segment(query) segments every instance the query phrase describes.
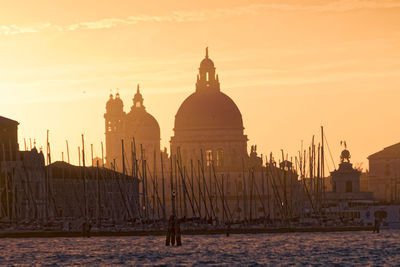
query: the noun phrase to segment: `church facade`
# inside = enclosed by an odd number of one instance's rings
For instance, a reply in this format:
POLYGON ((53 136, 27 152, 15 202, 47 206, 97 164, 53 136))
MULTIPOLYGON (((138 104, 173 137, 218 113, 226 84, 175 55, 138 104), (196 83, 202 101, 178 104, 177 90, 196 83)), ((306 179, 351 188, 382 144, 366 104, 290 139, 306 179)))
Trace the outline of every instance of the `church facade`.
POLYGON ((400 203, 400 143, 392 145, 384 148, 384 149, 373 154, 368 157, 369 163, 368 186, 369 190, 373 191, 375 199, 385 202, 390 203, 400 203))
POLYGON ((134 95, 133 104, 127 114, 124 110, 123 103, 118 92, 114 97, 111 93, 106 105, 106 113, 104 114, 105 122, 106 150, 106 163, 107 167, 121 172, 125 171, 129 173, 135 164, 133 162, 135 157, 148 160, 151 167, 153 163, 153 154, 160 154, 160 128, 158 123, 154 117, 146 111, 144 104, 144 100, 138 85, 136 94, 134 95))

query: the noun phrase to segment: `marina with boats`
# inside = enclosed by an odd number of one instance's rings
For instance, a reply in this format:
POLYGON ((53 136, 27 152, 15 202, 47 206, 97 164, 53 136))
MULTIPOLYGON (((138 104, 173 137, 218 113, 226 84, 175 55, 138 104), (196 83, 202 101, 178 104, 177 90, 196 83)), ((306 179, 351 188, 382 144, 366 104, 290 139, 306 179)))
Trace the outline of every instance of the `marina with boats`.
MULTIPOLYGON (((282 159, 277 162, 272 154, 259 166, 247 168, 243 161, 242 172, 217 172, 214 161, 204 162, 204 157, 189 166, 183 166, 178 153, 178 157, 163 158, 163 152, 159 156, 161 170, 157 171, 156 166, 150 166, 143 157, 132 139, 132 164, 125 162, 122 173, 106 168, 104 158, 97 160, 94 166, 74 166, 65 161, 51 162, 50 142, 45 155, 34 147, 29 151, 17 151, 15 157, 11 152, 7 158, 4 148, 1 169, 1 237, 109 235, 161 235, 165 234, 169 216, 173 214, 178 218, 183 234, 213 234, 260 233, 320 231, 349 231, 372 230, 376 216, 383 217, 383 227, 399 228, 399 205, 382 205, 366 196, 365 191, 360 194, 349 193, 347 198, 334 199, 335 192, 326 192, 322 155, 323 146, 313 145, 300 156, 294 158, 294 165, 282 153, 282 159)), ((80 148, 82 159, 86 157, 84 140, 82 135, 82 149, 80 148)), ((122 157, 125 158, 127 153, 121 140, 122 157)), ((253 158, 258 159, 253 147, 253 158)), ((348 158, 342 158, 342 164, 346 162, 348 158)))
POLYGON ((17 134, 18 122, 1 117, 0 168, 0 236, 142 235, 166 233, 171 216, 176 219, 183 234, 249 233, 371 230, 377 223, 387 227, 400 227, 400 208, 397 198, 388 204, 375 200, 372 192, 361 192, 360 187, 361 171, 352 165, 346 142, 337 169, 322 126, 319 143, 313 135, 308 147, 304 148, 302 143, 297 155, 290 156, 282 150, 280 155, 266 155, 258 154, 256 145, 252 145, 249 154, 247 147, 248 138, 244 131, 242 115, 233 100, 220 90, 220 84, 214 63, 209 57, 207 47, 205 58, 201 61, 196 83, 196 91, 186 98, 175 115, 174 134, 170 141, 170 151, 160 149, 160 128, 155 118, 146 111, 139 85, 133 99, 133 104, 129 112, 124 111, 121 96, 111 94, 106 104, 105 123, 105 150, 101 142, 101 157, 94 157, 93 144, 87 145, 83 134, 81 144, 78 148, 79 166, 70 165, 70 147, 66 140, 66 152, 61 161, 52 162, 50 135, 48 130, 45 151, 24 140, 24 149, 20 151, 17 134), (327 151, 335 169, 326 173, 327 151))

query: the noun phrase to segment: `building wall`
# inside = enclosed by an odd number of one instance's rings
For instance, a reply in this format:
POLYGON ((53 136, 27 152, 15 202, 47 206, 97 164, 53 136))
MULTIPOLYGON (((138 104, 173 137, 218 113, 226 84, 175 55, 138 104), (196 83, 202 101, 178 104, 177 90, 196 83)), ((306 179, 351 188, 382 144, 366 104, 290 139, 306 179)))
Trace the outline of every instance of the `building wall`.
POLYGON ((162 214, 163 194, 165 197, 167 218, 172 212, 172 197, 171 192, 175 192, 175 209, 177 216, 189 218, 194 217, 215 217, 224 222, 230 221, 253 220, 264 218, 277 219, 298 217, 304 209, 304 203, 305 197, 301 182, 297 181, 297 175, 290 171, 286 172, 271 166, 253 171, 249 170, 237 172, 215 172, 206 166, 202 168, 195 164, 192 172, 190 166, 177 166, 177 172, 173 166, 172 177, 168 169, 163 176, 157 174, 157 187, 149 186, 147 194, 150 216, 162 214), (180 173, 179 169, 187 169, 186 175, 180 173), (171 188, 171 176, 173 185, 171 188), (161 181, 164 176, 164 183, 161 181))
POLYGON ((183 164, 189 166, 191 160, 195 162, 203 157, 204 164, 208 165, 210 161, 214 161, 216 168, 221 171, 237 171, 242 169, 242 160, 247 161, 248 157, 247 150, 247 137, 242 134, 240 135, 234 135, 229 131, 218 131, 213 135, 214 131, 198 131, 192 131, 190 136, 182 135, 178 132, 175 136, 171 138, 171 154, 176 155, 179 147, 183 164))
POLYGON ((124 151, 125 167, 127 171, 132 168, 132 155, 136 150, 136 158, 138 159, 143 158, 147 160, 150 166, 153 166, 154 152, 158 156, 160 153, 160 137, 152 138, 147 137, 155 134, 145 134, 152 129, 136 129, 141 133, 134 136, 126 113, 110 114, 105 113, 106 141, 106 167, 114 169, 119 172, 123 172, 122 139, 124 142, 124 151))
POLYGON ((6 160, 16 160, 16 153, 18 150, 18 123, 7 119, 0 119, 0 158, 2 161, 4 156, 6 160))
POLYGON ((400 202, 400 158, 379 158, 377 159, 369 159, 369 166, 368 185, 368 189, 373 192, 375 199, 380 201, 389 202, 400 202))

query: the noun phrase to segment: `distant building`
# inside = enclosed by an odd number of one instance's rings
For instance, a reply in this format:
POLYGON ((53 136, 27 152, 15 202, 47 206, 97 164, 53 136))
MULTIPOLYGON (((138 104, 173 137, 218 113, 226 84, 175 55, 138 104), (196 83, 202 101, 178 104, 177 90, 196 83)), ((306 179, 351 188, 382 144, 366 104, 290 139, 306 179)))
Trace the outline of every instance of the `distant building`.
POLYGON ((350 158, 351 156, 349 150, 345 149, 341 152, 339 168, 331 172, 331 177, 332 191, 326 193, 326 197, 329 202, 334 203, 342 202, 346 202, 354 200, 372 200, 372 192, 362 192, 360 189, 360 181, 361 171, 354 169, 352 163, 350 163, 350 158))
MULTIPOLYGON (((291 162, 285 161, 280 164, 271 157, 269 163, 262 167, 262 159, 257 154, 257 146, 252 146, 248 152, 247 143, 248 139, 244 132, 242 114, 234 101, 220 90, 220 84, 213 61, 209 58, 207 48, 205 58, 201 61, 195 91, 183 101, 175 116, 174 133, 170 141, 170 156, 164 150, 163 165, 153 169, 153 152, 160 152, 160 129, 156 120, 144 108, 142 95, 137 91, 130 113, 126 114, 123 109, 123 103, 119 95, 111 96, 106 105, 105 115, 107 167, 112 169, 115 161, 116 170, 122 171, 122 157, 121 138, 125 144, 125 165, 132 167, 130 142, 135 138, 137 163, 134 169, 141 181, 140 190, 141 197, 140 202, 147 216, 160 216, 160 211, 165 202, 165 212, 170 215, 173 206, 178 217, 212 217, 224 220, 251 220, 262 217, 275 218, 293 218, 301 214, 304 197, 301 184, 291 162), (142 156, 147 160, 148 168, 144 167, 142 156)), ((160 164, 160 158, 157 154, 156 165, 160 164)))
POLYGON ((133 104, 129 112, 125 113, 123 109, 123 103, 118 92, 115 97, 111 94, 106 106, 106 113, 104 114, 105 122, 106 148, 106 163, 107 167, 123 172, 123 165, 128 172, 132 167, 132 155, 135 149, 137 157, 142 157, 147 160, 149 166, 153 166, 153 154, 159 155, 160 151, 160 128, 158 123, 154 117, 146 111, 141 93, 138 85, 136 94, 133 99, 133 104), (123 161, 123 155, 121 139, 124 141, 124 163, 123 161))
POLYGON ((369 190, 374 193, 374 198, 380 201, 389 202, 400 202, 400 143, 397 143, 371 155, 368 157, 369 163, 369 167, 368 186, 369 190))
MULTIPOLYGON (((196 91, 186 98, 179 108, 175 116, 174 135, 171 139, 171 154, 176 155, 180 151, 180 157, 184 165, 190 165, 190 160, 197 161, 203 157, 204 164, 208 166, 212 160, 217 171, 240 171, 242 168, 242 160, 247 164, 249 160, 249 156, 247 150, 247 143, 248 139, 244 132, 243 120, 240 110, 231 98, 222 92, 221 93, 219 78, 215 70, 214 62, 209 57, 207 48, 205 58, 201 61, 196 84, 196 91)), ((256 155, 256 147, 252 147, 252 154, 256 155)), ((260 163, 256 156, 255 161, 260 163)))
MULTIPOLYGON (((140 210, 139 201, 139 180, 135 177, 100 167, 84 167, 73 166, 64 162, 58 162, 45 166, 45 160, 42 151, 38 151, 35 147, 29 151, 19 151, 17 140, 18 122, 0 116, 0 155, 5 155, 0 157, 0 221, 7 223, 28 224, 29 227, 42 227, 50 221, 58 221, 65 220, 70 222, 74 221, 79 225, 86 216, 89 222, 98 224, 102 221, 126 222, 138 219, 140 210)), ((96 166, 100 159, 96 159, 96 166)))
POLYGON ((46 171, 52 179, 49 185, 51 194, 49 197, 48 209, 52 212, 49 215, 56 218, 63 218, 69 220, 83 219, 86 215, 91 222, 112 221, 120 222, 139 218, 139 180, 131 176, 125 176, 120 173, 105 168, 73 166, 65 162, 55 162, 46 167, 46 171))
POLYGON ((18 138, 18 122, 10 119, 6 118, 0 116, 0 220, 9 221, 14 221, 34 218, 42 221, 45 216, 44 195, 45 188, 44 185, 45 178, 44 165, 44 157, 42 151, 38 152, 35 146, 31 151, 19 151, 18 138))
POLYGON ((17 121, 0 116, 0 158, 2 161, 5 156, 5 160, 11 160, 9 159, 11 158, 15 160, 16 156, 16 152, 18 149, 18 127, 19 123, 17 121))

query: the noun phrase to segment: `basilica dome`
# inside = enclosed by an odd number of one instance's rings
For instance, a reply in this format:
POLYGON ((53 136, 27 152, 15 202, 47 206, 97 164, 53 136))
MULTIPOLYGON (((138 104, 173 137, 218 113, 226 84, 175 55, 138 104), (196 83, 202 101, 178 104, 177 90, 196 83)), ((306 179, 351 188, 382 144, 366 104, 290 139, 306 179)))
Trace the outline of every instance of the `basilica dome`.
POLYGON ((200 159, 205 159, 208 167, 213 161, 217 170, 238 170, 243 160, 248 158, 247 149, 247 135, 244 135, 244 131, 242 115, 239 109, 232 99, 220 90, 220 84, 214 63, 209 57, 207 47, 205 57, 200 63, 199 71, 197 77, 195 92, 188 96, 183 102, 175 115, 174 134, 171 138, 171 153, 178 153, 180 158, 184 164, 191 164, 193 160, 200 159))
POLYGON ((133 101, 134 103, 132 107, 131 106, 131 111, 127 114, 126 119, 125 128, 127 133, 128 133, 137 139, 150 140, 160 140, 160 128, 158 123, 156 119, 150 114, 146 110, 143 104, 143 99, 138 86, 137 92, 134 97, 133 101))
POLYGON ((224 130, 243 130, 243 125, 242 116, 238 108, 231 98, 220 91, 220 85, 218 76, 215 72, 214 62, 209 58, 208 51, 207 47, 205 58, 201 61, 197 78, 196 87, 196 91, 188 97, 185 100, 181 105, 175 117, 175 121, 174 130, 209 130, 213 129, 224 130))
POLYGON ((175 117, 175 130, 189 130, 202 129, 206 130, 211 129, 232 129, 243 130, 243 125, 242 116, 237 106, 230 97, 218 90, 219 91, 197 91, 189 96, 181 105, 175 117))

